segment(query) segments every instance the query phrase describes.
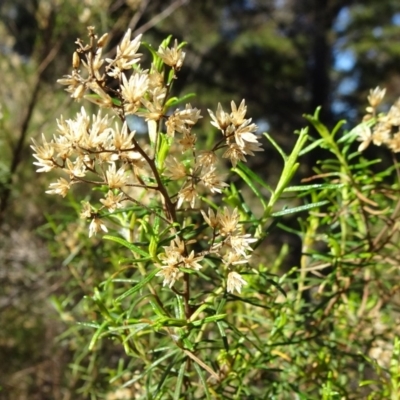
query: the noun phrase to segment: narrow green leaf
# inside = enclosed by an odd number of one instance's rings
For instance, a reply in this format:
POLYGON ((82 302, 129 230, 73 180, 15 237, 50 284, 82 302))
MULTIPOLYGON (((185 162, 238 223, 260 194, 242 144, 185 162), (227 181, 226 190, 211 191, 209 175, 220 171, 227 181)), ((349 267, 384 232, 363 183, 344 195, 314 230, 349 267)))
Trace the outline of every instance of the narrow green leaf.
POLYGON ((227 351, 229 351, 229 344, 225 330, 224 325, 221 321, 218 321, 217 324, 218 329, 223 342, 224 348, 227 351))
POLYGON ((247 176, 255 182, 259 183, 261 186, 265 188, 271 192, 273 191, 271 187, 258 175, 251 170, 248 166, 241 162, 238 163, 238 168, 244 172, 247 176))
POLYGON ((303 149, 299 152, 299 156, 301 156, 308 153, 314 149, 314 148, 319 147, 324 143, 324 139, 321 138, 316 140, 312 143, 303 149))
POLYGON ((153 294, 149 300, 151 306, 153 310, 159 317, 164 317, 162 318, 168 317, 168 316, 165 311, 160 305, 157 300, 152 300, 152 298, 154 298, 153 294))
MULTIPOLYGON (((167 378, 171 375, 171 371, 174 367, 176 362, 176 357, 165 367, 163 372, 160 378, 158 378, 158 384, 156 389, 154 392, 153 397, 154 395, 154 400, 162 400, 166 398, 171 398, 172 393, 172 389, 169 384, 171 382, 167 378)), ((175 370, 172 375, 175 376, 175 370)))
POLYGON ((121 257, 118 261, 120 265, 124 265, 128 264, 133 265, 139 263, 145 262, 153 260, 153 257, 135 258, 129 258, 121 257))
MULTIPOLYGON (((147 373, 152 370, 156 368, 158 365, 163 363, 168 358, 173 356, 179 352, 180 354, 180 349, 178 348, 172 348, 174 349, 170 349, 170 352, 160 357, 156 358, 154 362, 147 367, 146 370, 147 373)), ((155 352, 157 350, 156 348, 155 352)))
POLYGON ((90 351, 93 350, 94 347, 100 336, 105 330, 108 325, 108 321, 104 321, 103 323, 97 330, 93 336, 90 342, 88 347, 90 351))
POLYGON ((284 161, 285 162, 286 162, 288 157, 282 149, 269 134, 265 132, 263 134, 269 141, 279 153, 282 157, 284 161))
POLYGON ((338 122, 332 130, 331 134, 332 138, 334 138, 336 134, 342 127, 346 122, 345 120, 342 120, 338 122))
POLYGON ((225 307, 227 299, 226 295, 225 294, 221 299, 221 301, 220 301, 216 310, 217 313, 220 313, 225 307))
POLYGON ((182 327, 188 325, 188 323, 186 319, 180 319, 165 317, 164 316, 159 318, 154 322, 154 325, 157 330, 163 327, 182 327))
POLYGON ((79 322, 75 323, 80 326, 91 328, 97 329, 101 326, 99 324, 95 323, 79 322))
POLYGON ((315 112, 314 116, 308 115, 303 116, 308 120, 325 140, 330 139, 331 139, 331 135, 329 131, 326 126, 319 121, 319 115, 320 107, 318 107, 315 112))
POLYGON ((183 299, 183 296, 179 295, 177 295, 175 296, 174 309, 175 317, 179 319, 183 319, 185 315, 185 307, 183 299))
MULTIPOLYGON (((153 394, 155 400, 161 399, 159 400, 161 400, 165 398, 165 394, 169 391, 170 387, 166 387, 165 390, 161 391, 166 385, 169 381, 167 378, 171 375, 171 371, 174 367, 177 361, 177 357, 174 357, 168 364, 164 369, 163 373, 159 379, 158 380, 158 384, 153 394)), ((163 357, 165 359, 177 353, 177 351, 172 351, 172 352, 163 357)), ((175 372, 174 371, 173 376, 175 376, 175 372)), ((170 398, 170 396, 167 397, 170 398)))
POLYGON ((102 237, 104 238, 104 239, 113 241, 120 244, 125 247, 126 247, 133 252, 134 252, 144 257, 150 257, 150 254, 145 251, 134 244, 129 242, 126 240, 122 238, 114 236, 108 235, 106 235, 102 237))
MULTIPOLYGON (((151 53, 152 57, 152 62, 154 66, 158 72, 161 72, 163 64, 162 60, 157 53, 157 52, 152 46, 152 45, 146 42, 142 41, 141 44, 142 45, 151 53)), ((170 36, 165 40, 170 40, 172 36, 170 36)), ((167 46, 166 44, 165 48, 167 46)))
MULTIPOLYGON (((279 283, 275 282, 273 279, 269 278, 267 278, 264 276, 265 280, 273 286, 280 292, 285 296, 283 297, 287 297, 287 295, 285 291, 279 283)), ((263 275, 265 274, 261 274, 263 275)))
POLYGON ((157 166, 162 170, 164 167, 164 163, 167 156, 172 143, 171 139, 166 135, 160 133, 159 136, 159 147, 156 155, 157 159, 157 166))
POLYGON ((311 185, 293 186, 285 188, 283 192, 296 192, 312 190, 333 189, 338 189, 344 186, 344 184, 313 184, 311 185))
MULTIPOLYGON (((172 85, 174 81, 176 78, 175 72, 174 69, 171 68, 168 74, 167 81, 167 85, 172 85)), ((165 108, 164 109, 165 111, 165 108)))
POLYGON ((105 318, 110 321, 114 322, 114 318, 113 317, 110 313, 106 306, 105 306, 101 297, 100 290, 99 292, 98 288, 94 288, 94 294, 91 298, 95 303, 99 309, 104 318, 105 318))
POLYGON ((365 380, 361 382, 360 382, 359 386, 362 387, 368 385, 380 385, 381 383, 381 382, 374 380, 365 380))
POLYGON ((207 380, 205 379, 203 371, 199 365, 195 362, 193 364, 196 371, 202 383, 202 385, 204 392, 205 395, 208 400, 211 400, 211 395, 209 391, 207 380))
POLYGON ((196 94, 194 93, 190 93, 180 97, 173 97, 169 99, 168 100, 165 105, 166 108, 174 107, 180 104, 184 103, 188 100, 196 96, 196 94))
POLYGON ((174 395, 174 400, 180 400, 184 376, 186 367, 186 363, 184 362, 183 361, 179 369, 178 376, 176 383, 174 395))
POLYGON ((199 326, 203 325, 207 323, 214 322, 221 320, 222 320, 228 315, 226 314, 218 314, 220 315, 215 315, 191 322, 191 325, 195 326, 199 326))
POLYGON ((154 277, 159 271, 161 269, 157 268, 156 268, 145 277, 136 285, 132 288, 125 292, 116 299, 116 303, 121 301, 127 297, 135 293, 140 290, 151 281, 154 277))
POLYGON ((329 203, 329 201, 325 200, 326 201, 322 201, 315 203, 313 203, 297 207, 283 210, 278 212, 272 213, 271 216, 274 217, 286 215, 304 211, 319 207, 323 205, 325 205, 329 203))
MULTIPOLYGON (((135 329, 134 334, 150 326, 150 323, 144 323, 140 321, 142 320, 137 320, 137 324, 134 319, 130 319, 129 321, 130 322, 123 325, 115 327, 109 327, 110 332, 111 331, 118 331, 122 330, 125 331, 135 329)), ((128 340, 128 339, 129 338, 125 339, 128 340)))
POLYGON ((237 173, 246 183, 260 201, 263 206, 264 210, 266 209, 267 205, 263 195, 261 193, 254 185, 252 180, 241 170, 237 168, 232 168, 232 171, 237 173))

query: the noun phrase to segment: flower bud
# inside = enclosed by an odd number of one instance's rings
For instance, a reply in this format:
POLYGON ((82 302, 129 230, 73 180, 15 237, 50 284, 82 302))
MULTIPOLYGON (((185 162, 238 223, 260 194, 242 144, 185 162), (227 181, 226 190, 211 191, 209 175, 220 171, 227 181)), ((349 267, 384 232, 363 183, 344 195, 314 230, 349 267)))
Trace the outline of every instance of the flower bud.
POLYGON ((80 65, 80 58, 78 53, 76 52, 74 52, 73 55, 72 65, 74 69, 78 69, 80 65))
POLYGON ((77 99, 77 100, 82 98, 85 92, 86 88, 84 84, 79 84, 81 85, 77 86, 71 96, 72 98, 77 99))
POLYGON ((97 46, 100 48, 101 48, 106 44, 108 37, 108 33, 104 33, 106 34, 103 34, 97 42, 97 46))

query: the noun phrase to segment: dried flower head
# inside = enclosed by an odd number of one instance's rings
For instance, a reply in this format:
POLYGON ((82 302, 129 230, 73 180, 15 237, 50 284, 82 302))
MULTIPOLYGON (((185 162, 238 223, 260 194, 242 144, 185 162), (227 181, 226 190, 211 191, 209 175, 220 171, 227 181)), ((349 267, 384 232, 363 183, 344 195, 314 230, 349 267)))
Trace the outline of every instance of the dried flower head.
POLYGON ((210 110, 208 108, 208 111, 213 121, 210 123, 219 129, 224 132, 228 127, 231 123, 230 115, 224 111, 220 103, 218 103, 217 110, 215 114, 210 110))
POLYGON ((168 119, 166 123, 168 136, 174 136, 175 132, 178 132, 185 135, 189 134, 192 126, 195 125, 202 116, 200 114, 200 110, 193 108, 189 103, 184 110, 176 110, 168 119))
POLYGON ((35 171, 37 172, 48 172, 57 167, 57 165, 53 158, 55 154, 55 149, 53 141, 47 142, 46 138, 42 133, 42 140, 43 146, 38 145, 34 139, 32 139, 33 145, 30 146, 36 154, 33 155, 37 160, 37 162, 32 163, 40 168, 35 171))
POLYGON ((243 99, 238 108, 232 100, 231 106, 232 110, 231 114, 226 113, 219 103, 215 115, 210 109, 208 111, 212 119, 211 124, 220 129, 226 141, 226 146, 227 148, 222 156, 224 158, 229 158, 234 167, 240 161, 246 162, 246 155, 254 155, 254 152, 263 151, 256 135, 257 127, 254 123, 251 123, 252 119, 245 119, 247 108, 243 99))
POLYGON ((370 105, 374 110, 382 101, 386 93, 386 88, 381 89, 380 87, 376 87, 375 89, 371 89, 367 98, 370 105))
POLYGON ((122 167, 117 170, 116 169, 116 165, 115 163, 111 163, 111 164, 106 172, 106 180, 110 189, 122 188, 127 183, 126 172, 124 167, 122 167))
POLYGON ((140 106, 142 97, 144 96, 148 88, 149 81, 148 74, 144 73, 133 73, 128 81, 125 75, 126 74, 122 74, 122 78, 121 93, 124 100, 124 106, 125 114, 134 114, 140 106))
POLYGON ((216 172, 216 167, 214 166, 209 166, 211 167, 206 167, 201 169, 200 179, 201 183, 211 191, 211 193, 221 193, 221 190, 225 187, 229 186, 227 183, 223 182, 216 172))
POLYGON ((196 186, 193 180, 189 180, 191 181, 185 183, 179 191, 178 195, 177 208, 179 209, 182 205, 185 202, 189 202, 191 208, 194 208, 197 197, 198 199, 198 194, 196 188, 196 186))
POLYGON ((83 203, 82 201, 82 206, 80 216, 81 218, 86 219, 91 218, 92 214, 92 207, 88 201, 84 201, 83 203))
POLYGON ((367 148, 371 142, 372 140, 372 133, 371 129, 367 126, 363 125, 359 127, 358 132, 358 136, 357 140, 361 141, 362 143, 358 146, 358 151, 361 152, 367 148))
POLYGON ((106 60, 109 64, 108 71, 109 69, 108 75, 112 77, 120 77, 123 71, 126 70, 131 69, 132 65, 138 63, 142 54, 136 53, 141 43, 141 39, 142 35, 139 35, 132 40, 131 39, 131 29, 128 29, 123 38, 120 44, 117 48, 117 54, 114 59, 108 58, 106 60))
POLYGON ((107 208, 109 212, 114 212, 115 210, 123 207, 121 201, 124 197, 123 193, 114 194, 114 192, 110 190, 109 190, 105 198, 104 199, 100 199, 100 202, 107 208))
POLYGON ((170 289, 175 283, 175 282, 183 276, 183 273, 177 268, 171 265, 166 265, 161 268, 161 270, 155 275, 163 277, 163 286, 168 286, 170 289))
POLYGON ((372 90, 371 88, 368 100, 370 105, 367 109, 368 114, 364 116, 363 121, 369 123, 358 128, 358 139, 362 142, 357 150, 361 151, 365 150, 371 142, 378 146, 385 145, 394 152, 400 152, 400 142, 398 133, 400 124, 400 99, 394 103, 386 114, 384 113, 376 114, 376 108, 381 102, 387 90, 378 87, 372 90))
POLYGON ((247 283, 242 277, 240 274, 234 271, 230 271, 228 275, 227 282, 227 291, 232 294, 235 290, 240 293, 243 286, 248 284, 247 283))
POLYGON ((214 229, 218 227, 219 227, 219 225, 218 213, 217 212, 217 216, 212 209, 210 207, 208 210, 208 215, 202 210, 201 209, 201 214, 202 214, 205 221, 210 227, 214 229))
POLYGON ((196 271, 201 269, 202 267, 202 265, 198 263, 202 260, 203 260, 204 256, 196 256, 194 251, 192 250, 190 254, 187 256, 182 257, 182 261, 185 268, 196 270, 196 271))
POLYGON ((217 216, 218 222, 220 229, 219 231, 221 235, 226 236, 233 234, 237 231, 238 227, 239 219, 239 213, 237 208, 233 209, 232 213, 230 213, 227 207, 224 207, 223 211, 219 213, 218 214, 217 216))
POLYGON ((186 54, 182 50, 182 49, 178 44, 177 40, 175 38, 174 45, 172 48, 165 48, 160 46, 157 53, 166 65, 170 66, 176 70, 178 72, 181 68, 186 54))
POLYGON ((183 163, 176 158, 171 156, 166 159, 165 163, 166 169, 164 173, 166 176, 173 180, 178 180, 186 177, 187 176, 186 169, 183 163))
POLYGON ((89 237, 91 237, 101 231, 108 232, 108 230, 104 223, 102 222, 100 218, 96 217, 92 219, 92 220, 89 227, 89 237))
POLYGON ((70 185, 74 182, 69 182, 63 178, 59 178, 57 182, 55 183, 50 183, 50 190, 46 191, 46 193, 51 194, 58 194, 64 197, 67 195, 69 188, 70 190, 70 185))

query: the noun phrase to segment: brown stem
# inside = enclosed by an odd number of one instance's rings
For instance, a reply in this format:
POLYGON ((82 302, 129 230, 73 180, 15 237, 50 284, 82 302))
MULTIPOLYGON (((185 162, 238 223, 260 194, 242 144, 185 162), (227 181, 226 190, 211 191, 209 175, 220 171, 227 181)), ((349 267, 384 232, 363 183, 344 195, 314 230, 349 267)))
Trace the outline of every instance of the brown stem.
POLYGON ((171 223, 177 222, 175 205, 172 202, 166 189, 162 182, 156 166, 154 162, 140 146, 137 141, 133 138, 133 142, 139 153, 146 161, 150 167, 157 182, 157 186, 156 190, 159 190, 162 195, 164 199, 168 218, 169 218, 171 223))
POLYGON ((123 191, 122 192, 126 197, 127 198, 122 200, 124 200, 128 199, 129 200, 135 204, 147 210, 150 214, 154 214, 164 221, 169 224, 170 222, 170 221, 155 211, 155 209, 151 209, 137 200, 133 198, 123 191))

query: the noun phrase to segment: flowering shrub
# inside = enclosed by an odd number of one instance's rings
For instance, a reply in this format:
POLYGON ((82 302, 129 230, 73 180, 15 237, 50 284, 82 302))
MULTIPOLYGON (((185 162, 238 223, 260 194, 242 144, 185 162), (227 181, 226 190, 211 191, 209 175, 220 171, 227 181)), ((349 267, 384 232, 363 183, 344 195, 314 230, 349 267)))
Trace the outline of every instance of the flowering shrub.
MULTIPOLYGON (((73 198, 70 190, 78 185, 95 189, 80 205, 80 216, 88 222, 88 237, 110 232, 102 238, 119 247, 105 250, 111 268, 105 272, 101 282, 87 278, 92 295, 87 299, 89 320, 79 325, 95 331, 88 346, 77 355, 73 371, 81 371, 79 364, 85 356, 90 358, 88 375, 93 376, 102 354, 108 354, 105 338, 113 340, 125 351, 115 359, 102 359, 102 374, 108 374, 108 387, 102 391, 89 377, 81 391, 85 396, 115 398, 288 398, 294 393, 300 398, 333 398, 339 393, 346 398, 353 398, 352 387, 366 378, 364 372, 373 362, 369 358, 382 336, 387 335, 385 343, 393 343, 395 329, 382 330, 382 323, 393 315, 388 305, 396 288, 396 271, 387 268, 399 262, 395 251, 400 207, 396 206, 397 180, 385 184, 386 178, 399 169, 396 161, 392 170, 373 173, 369 162, 359 154, 370 142, 385 143, 396 152, 397 105, 386 114, 377 115, 375 109, 384 96, 378 88, 370 93, 369 117, 354 129, 337 138, 342 122, 331 131, 318 120, 318 113, 305 117, 320 135, 317 139, 308 138, 307 129, 301 130, 289 156, 267 133, 263 135, 283 158, 283 168, 274 189, 246 165, 247 158, 262 150, 256 125, 247 117, 246 101, 232 102, 229 113, 219 103, 215 111, 208 110, 213 129, 219 133, 208 147, 201 143, 200 128, 201 111, 185 103, 189 95, 179 99, 171 94, 185 57, 184 45, 166 38, 157 51, 127 30, 113 58, 102 58, 107 35, 98 38, 93 28, 89 28, 89 44, 78 40, 72 62, 73 72, 59 81, 76 101, 86 100, 100 111, 91 116, 83 106, 74 119, 57 121, 58 129, 52 139, 33 144, 38 172, 60 171, 65 175, 51 184, 47 193, 73 198), (303 240, 298 262, 283 274, 282 265, 288 247, 283 246, 272 259, 259 251, 264 238, 277 227, 298 235, 303 240), (298 158, 318 147, 327 149, 333 157, 318 163, 315 174, 301 185, 289 186, 299 165, 298 158), (305 211, 297 228, 285 226, 283 216, 305 211), (249 200, 233 182, 232 176, 240 177, 252 196, 249 200), (142 66, 141 44, 152 55, 152 61, 147 70, 142 66), (224 158, 231 164, 231 176, 224 168, 224 158), (353 149, 356 139, 363 141, 357 152, 353 149), (147 136, 138 131, 147 125, 147 136), (256 248, 259 257, 251 257, 256 248), (285 205, 277 211, 278 202, 285 205), (323 243, 325 250, 316 251, 323 243)), ((384 399, 395 393, 398 377, 391 367, 389 380, 380 370, 391 361, 389 355, 374 369, 381 380, 367 393, 377 393, 380 384, 384 399)), ((77 254, 79 246, 68 237, 71 253, 77 254)), ((395 341, 394 355, 398 354, 399 344, 395 341)), ((65 314, 59 301, 56 306, 65 314)))
POLYGON ((57 135, 48 143, 43 135, 43 145, 34 144, 37 172, 47 172, 59 168, 69 177, 50 184, 49 194, 58 194, 64 197, 74 184, 84 183, 100 187, 104 194, 97 208, 88 202, 84 203, 81 216, 90 219, 89 236, 108 229, 102 214, 106 212, 111 219, 114 212, 132 203, 148 210, 150 220, 158 219, 164 232, 160 242, 169 237, 169 243, 161 254, 151 248, 151 256, 160 269, 157 275, 163 277, 165 285, 171 287, 184 277, 183 269, 198 271, 205 256, 220 258, 227 271, 227 291, 240 291, 245 281, 236 270, 248 262, 252 249, 250 244, 257 240, 244 232, 237 207, 230 211, 227 207, 214 213, 215 203, 206 211, 200 209, 206 224, 211 228, 207 233, 204 226, 201 237, 208 246, 199 251, 189 248, 194 240, 185 240, 180 233, 185 226, 188 212, 203 207, 201 196, 220 193, 223 188, 228 186, 217 173, 219 157, 228 158, 235 167, 239 161, 246 161, 246 156, 262 150, 256 134, 257 126, 245 117, 247 109, 244 99, 238 108, 233 101, 231 113, 225 112, 220 103, 215 114, 209 110, 213 125, 221 131, 221 138, 210 149, 201 151, 196 148, 197 137, 193 129, 201 116, 199 110, 186 103, 184 110, 176 109, 169 113, 178 100, 169 98, 174 81, 186 55, 176 41, 172 48, 166 47, 166 41, 154 54, 154 59, 148 71, 141 68, 139 50, 141 35, 131 40, 131 31, 128 30, 117 49, 116 58, 101 58, 107 34, 98 39, 92 28, 89 28, 90 44, 77 41, 78 49, 74 54, 72 74, 59 80, 75 100, 86 98, 100 107, 114 112, 120 121, 112 123, 113 117, 101 116, 101 111, 90 117, 83 106, 74 120, 59 119, 57 135), (141 140, 129 126, 127 116, 144 119, 148 126, 148 140, 141 140), (85 94, 89 91, 96 94, 85 94))

